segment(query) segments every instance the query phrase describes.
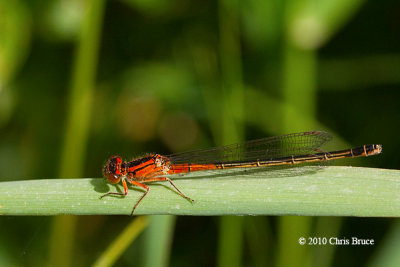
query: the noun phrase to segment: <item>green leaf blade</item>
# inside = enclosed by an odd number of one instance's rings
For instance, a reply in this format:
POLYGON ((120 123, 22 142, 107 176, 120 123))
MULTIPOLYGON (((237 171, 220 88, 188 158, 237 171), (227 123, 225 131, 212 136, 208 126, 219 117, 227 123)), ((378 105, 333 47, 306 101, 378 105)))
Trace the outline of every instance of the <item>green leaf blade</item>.
MULTIPOLYGON (((322 216, 370 216, 377 217, 384 216, 395 217, 400 216, 400 171, 380 169, 344 167, 301 167, 289 169, 290 171, 280 170, 258 173, 251 173, 215 175, 194 173, 173 180, 176 186, 187 195, 195 200, 193 204, 179 196, 168 183, 150 184, 151 190, 137 208, 134 214, 215 215, 289 215, 322 216)), ((130 187, 128 196, 124 197, 107 196, 101 199, 98 198, 108 192, 122 192, 121 185, 111 185, 104 179, 92 178, 94 179, 56 179, 4 182, 0 183, 0 215, 51 215, 66 214, 83 215, 96 214, 111 215, 122 214, 129 215, 134 205, 143 193, 141 189, 130 187)))

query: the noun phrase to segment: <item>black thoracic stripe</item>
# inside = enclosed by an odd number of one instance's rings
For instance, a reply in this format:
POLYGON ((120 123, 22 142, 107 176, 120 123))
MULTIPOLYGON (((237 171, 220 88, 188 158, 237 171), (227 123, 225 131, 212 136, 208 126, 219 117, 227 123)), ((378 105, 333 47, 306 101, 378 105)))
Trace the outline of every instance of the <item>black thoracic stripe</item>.
MULTIPOLYGON (((146 158, 141 158, 141 159, 129 162, 128 161, 127 168, 128 169, 144 163, 149 160, 153 158, 151 157, 144 157, 146 158)), ((153 163, 149 163, 149 164, 142 166, 139 168, 138 168, 131 172, 134 176, 136 173, 136 172, 141 170, 151 165, 153 165, 153 163)))
POLYGON ((154 165, 151 163, 148 164, 143 166, 139 168, 138 168, 131 172, 133 175, 137 174, 135 173, 151 165, 154 165))
POLYGON ((145 157, 139 158, 129 162, 128 163, 129 166, 134 166, 139 165, 146 162, 147 161, 153 158, 151 157, 153 156, 149 156, 145 157))

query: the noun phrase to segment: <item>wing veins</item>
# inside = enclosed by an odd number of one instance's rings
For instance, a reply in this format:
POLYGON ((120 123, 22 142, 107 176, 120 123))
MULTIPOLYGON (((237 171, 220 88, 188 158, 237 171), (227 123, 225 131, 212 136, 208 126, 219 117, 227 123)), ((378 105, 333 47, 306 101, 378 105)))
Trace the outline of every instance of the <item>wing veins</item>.
POLYGON ((320 131, 312 131, 310 132, 304 132, 271 137, 222 146, 206 149, 202 149, 172 154, 168 156, 172 163, 178 164, 181 163, 197 163, 201 164, 214 163, 219 163, 239 161, 264 160, 269 160, 275 158, 308 154, 312 154, 333 137, 329 133, 320 131))

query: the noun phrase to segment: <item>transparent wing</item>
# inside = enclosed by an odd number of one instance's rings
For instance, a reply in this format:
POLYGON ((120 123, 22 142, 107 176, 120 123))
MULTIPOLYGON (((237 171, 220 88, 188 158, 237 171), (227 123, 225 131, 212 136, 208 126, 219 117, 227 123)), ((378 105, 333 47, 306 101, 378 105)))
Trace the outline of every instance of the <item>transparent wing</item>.
POLYGON ((329 133, 320 131, 311 131, 309 132, 296 133, 260 139, 224 146, 201 150, 197 150, 173 154, 168 156, 172 163, 178 164, 183 163, 197 163, 202 164, 231 162, 242 161, 265 160, 269 160, 277 158, 307 154, 314 154, 325 143, 332 139, 332 137, 329 133))

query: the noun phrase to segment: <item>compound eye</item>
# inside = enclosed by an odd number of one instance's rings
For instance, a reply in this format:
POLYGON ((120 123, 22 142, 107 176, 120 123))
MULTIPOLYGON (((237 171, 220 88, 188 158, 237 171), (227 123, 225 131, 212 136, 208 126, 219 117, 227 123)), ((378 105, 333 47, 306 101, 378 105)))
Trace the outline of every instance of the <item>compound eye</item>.
POLYGON ((119 156, 112 156, 108 161, 104 168, 103 172, 104 176, 108 178, 108 180, 112 183, 117 183, 119 182, 122 175, 121 172, 121 168, 122 158, 119 156))

